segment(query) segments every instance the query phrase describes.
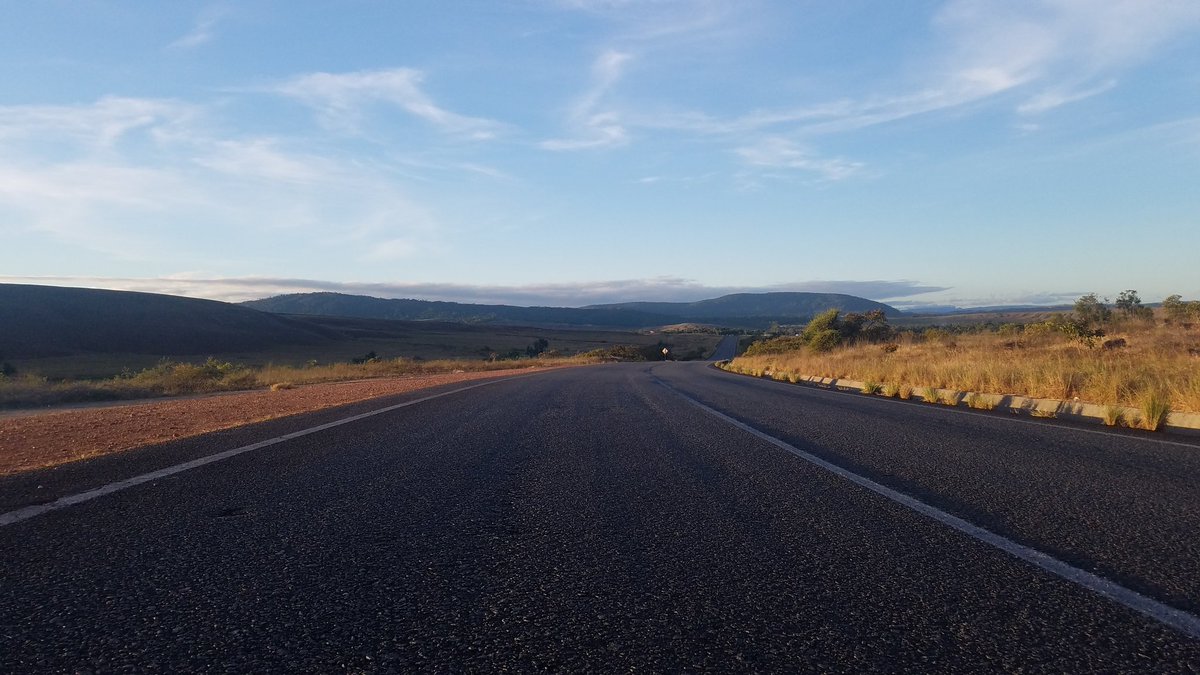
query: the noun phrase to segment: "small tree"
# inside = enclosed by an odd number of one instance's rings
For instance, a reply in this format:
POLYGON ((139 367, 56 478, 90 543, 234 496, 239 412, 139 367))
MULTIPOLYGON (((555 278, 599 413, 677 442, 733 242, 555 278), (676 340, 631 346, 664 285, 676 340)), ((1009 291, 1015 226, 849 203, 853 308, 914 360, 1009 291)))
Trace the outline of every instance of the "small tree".
POLYGON ((1183 301, 1181 295, 1177 294, 1169 295, 1161 304, 1168 318, 1179 321, 1186 320, 1188 311, 1188 304, 1183 301))
POLYGON ((1115 303, 1116 308, 1129 315, 1133 313, 1137 307, 1141 307, 1141 300, 1136 290, 1130 289, 1121 292, 1118 296, 1115 303))
POLYGON ((1099 300, 1095 293, 1089 293, 1080 297, 1074 304, 1074 311, 1078 318, 1087 326, 1102 326, 1111 319, 1112 313, 1108 306, 1103 302, 1099 300))
POLYGON ((1170 319, 1181 322, 1194 321, 1200 320, 1200 301, 1183 301, 1181 295, 1175 294, 1166 298, 1162 304, 1165 312, 1170 319))
POLYGON ((883 310, 876 309, 869 311, 864 314, 864 321, 859 332, 859 337, 869 342, 882 342, 893 339, 896 333, 894 328, 889 325, 887 317, 883 310))
POLYGON ((538 356, 544 352, 550 344, 545 338, 538 338, 535 342, 526 347, 526 355, 532 358, 538 356))
POLYGON ((1105 331, 1099 328, 1094 328, 1084 319, 1076 315, 1058 315, 1046 321, 1045 325, 1052 329, 1063 333, 1079 341, 1089 348, 1094 348, 1105 335, 1105 331))
POLYGON ((1153 321, 1153 309, 1142 305, 1142 302, 1136 290, 1130 289, 1121 292, 1118 297, 1115 303, 1116 307, 1124 314, 1127 319, 1135 319, 1145 321, 1153 321))

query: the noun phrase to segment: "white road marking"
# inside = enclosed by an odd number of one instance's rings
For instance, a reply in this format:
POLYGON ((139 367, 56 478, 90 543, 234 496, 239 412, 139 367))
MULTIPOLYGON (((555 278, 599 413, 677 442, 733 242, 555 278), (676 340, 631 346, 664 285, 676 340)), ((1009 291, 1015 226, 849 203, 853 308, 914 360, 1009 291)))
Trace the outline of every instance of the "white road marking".
POLYGON ((735 419, 690 397, 660 380, 661 384, 701 410, 823 469, 1000 550, 1048 572, 1100 594, 1166 625, 1194 639, 1200 639, 1200 617, 1166 605, 1125 587, 1059 560, 1043 552, 1023 545, 865 477, 829 462, 735 419))
POLYGON ((7 526, 54 511, 85 502, 132 487, 230 458, 248 452, 342 425, 424 402, 477 388, 528 376, 518 375, 484 382, 424 397, 330 422, 248 445, 221 452, 112 483, 84 492, 66 496, 49 503, 31 506, 0 514, 0 527, 7 526))

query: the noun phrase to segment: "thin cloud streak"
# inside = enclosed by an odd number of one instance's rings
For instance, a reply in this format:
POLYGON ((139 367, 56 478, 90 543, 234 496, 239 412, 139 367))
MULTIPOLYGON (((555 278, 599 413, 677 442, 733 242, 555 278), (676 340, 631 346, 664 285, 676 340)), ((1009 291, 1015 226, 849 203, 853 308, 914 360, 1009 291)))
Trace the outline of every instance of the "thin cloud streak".
POLYGON ((1081 90, 1057 89, 1045 91, 1031 98, 1016 109, 1019 115, 1037 115, 1062 106, 1076 102, 1102 94, 1116 87, 1117 83, 1116 79, 1111 79, 1099 85, 1081 90))
POLYGON ((215 37, 215 29, 218 23, 226 16, 226 12, 219 8, 209 8, 201 13, 192 30, 169 44, 168 49, 182 50, 193 49, 209 42, 215 37))
POLYGON ((210 132, 205 107, 162 100, 104 97, 91 104, 64 106, 0 106, 0 207, 12 215, 0 224, 0 235, 15 237, 42 232, 65 244, 79 246, 119 261, 160 259, 180 252, 170 240, 191 227, 203 225, 216 237, 225 236, 244 242, 282 230, 323 243, 334 239, 340 255, 359 260, 391 260, 435 249, 441 227, 430 210, 406 197, 391 167, 357 161, 337 154, 321 155, 296 150, 288 139, 222 136, 210 132), (45 138, 55 138, 55 155, 47 159, 42 146, 45 138))
POLYGON ((939 45, 925 63, 908 66, 919 73, 910 90, 754 111, 731 117, 714 116, 701 111, 620 112, 619 116, 627 127, 669 130, 706 135, 740 136, 783 128, 792 136, 807 137, 843 133, 972 104, 1022 88, 1042 84, 1043 91, 1028 98, 1014 110, 1023 115, 1036 114, 1109 91, 1119 84, 1113 74, 1141 62, 1164 44, 1200 23, 1200 3, 1184 0, 1120 0, 1099 4, 1082 0, 1041 0, 1022 2, 991 0, 952 0, 936 14, 931 24, 939 45))
POLYGON ((493 120, 457 114, 438 105, 420 88, 425 76, 422 72, 409 67, 343 73, 314 72, 298 76, 272 87, 268 91, 297 100, 315 109, 326 124, 332 127, 358 132, 362 125, 369 105, 381 102, 391 104, 449 133, 458 134, 477 140, 493 139, 505 126, 493 120))
POLYGON ((747 164, 758 167, 795 169, 815 173, 829 181, 835 181, 847 179, 859 173, 863 167, 861 163, 838 158, 821 158, 793 142, 782 138, 768 138, 754 145, 737 149, 736 153, 747 164))
POLYGON ((543 149, 557 151, 596 149, 624 145, 628 140, 628 135, 617 114, 611 111, 597 110, 606 93, 619 81, 626 63, 632 59, 631 54, 615 51, 607 51, 596 58, 592 68, 592 86, 572 104, 568 124, 577 129, 578 137, 545 140, 539 144, 543 149))
POLYGON ((641 301, 691 302, 734 293, 756 293, 793 291, 848 294, 878 300, 885 300, 939 292, 948 289, 905 280, 847 281, 809 281, 760 286, 711 286, 687 279, 672 277, 608 281, 496 286, 444 283, 364 282, 340 282, 304 279, 250 277, 234 278, 204 278, 189 276, 153 278, 27 277, 0 276, 0 283, 18 283, 99 288, 172 294, 236 302, 289 293, 332 292, 388 298, 404 298, 490 304, 572 306, 641 301))
POLYGON ((81 142, 90 150, 103 150, 111 147, 129 134, 138 130, 153 129, 167 133, 176 128, 194 123, 201 114, 200 106, 166 99, 133 98, 116 96, 105 96, 90 104, 70 105, 20 105, 0 106, 0 142, 7 143, 31 142, 37 144, 45 143, 48 137, 61 142, 81 142))

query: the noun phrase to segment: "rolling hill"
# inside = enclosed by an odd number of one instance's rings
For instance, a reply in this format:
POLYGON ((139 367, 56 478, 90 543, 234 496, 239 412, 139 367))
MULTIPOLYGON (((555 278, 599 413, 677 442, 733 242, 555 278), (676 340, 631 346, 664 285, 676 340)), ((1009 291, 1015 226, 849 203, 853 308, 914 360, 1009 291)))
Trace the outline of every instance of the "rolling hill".
POLYGON ((596 309, 473 304, 405 299, 388 299, 326 292, 281 295, 242 303, 247 307, 270 312, 295 315, 315 315, 378 319, 442 321, 473 323, 492 323, 518 325, 583 326, 592 327, 637 328, 678 322, 672 316, 648 313, 635 310, 600 308, 596 309))
POLYGON ((35 358, 83 353, 122 353, 170 356, 261 349, 281 344, 315 344, 337 339, 337 333, 315 325, 229 303, 148 293, 17 284, 0 284, 0 354, 5 358, 35 358))
POLYGON ((692 322, 702 322, 706 320, 762 318, 793 321, 797 318, 806 319, 828 309, 835 308, 848 312, 864 312, 879 309, 889 316, 900 316, 900 311, 888 305, 856 296, 830 293, 788 292, 769 292, 765 293, 739 293, 693 302, 635 302, 589 306, 584 309, 619 309, 674 316, 692 322))
POLYGON ((386 299, 326 292, 281 295, 242 303, 256 309, 285 314, 409 320, 429 320, 526 325, 576 326, 623 328, 645 328, 685 322, 714 323, 735 327, 760 328, 772 322, 797 323, 806 321, 815 314, 830 308, 861 312, 880 309, 892 317, 901 313, 888 305, 853 296, 838 294, 786 292, 754 294, 736 294, 690 303, 660 302, 638 302, 590 306, 580 308, 489 305, 405 299, 386 299))
POLYGON ((291 294, 237 304, 148 293, 0 283, 0 359, 27 359, 109 353, 175 356, 257 351, 288 345, 328 346, 368 338, 367 333, 422 330, 414 326, 329 322, 330 316, 369 320, 416 321, 427 327, 443 322, 481 326, 521 326, 574 329, 593 328, 604 330, 637 329, 691 323, 717 324, 734 327, 761 328, 773 321, 796 324, 831 306, 852 312, 879 308, 896 315, 894 308, 853 296, 800 293, 739 294, 692 303, 630 303, 579 308, 510 306, 388 299, 330 293, 291 294))

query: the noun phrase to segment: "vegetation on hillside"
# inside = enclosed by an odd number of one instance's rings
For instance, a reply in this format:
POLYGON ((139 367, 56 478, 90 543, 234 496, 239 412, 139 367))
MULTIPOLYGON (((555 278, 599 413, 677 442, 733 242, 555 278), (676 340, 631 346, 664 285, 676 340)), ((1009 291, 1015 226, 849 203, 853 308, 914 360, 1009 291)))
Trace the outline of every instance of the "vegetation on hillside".
POLYGON ((22 359, 50 357, 79 353, 146 353, 171 356, 261 349, 286 345, 324 345, 340 336, 318 326, 224 302, 147 293, 0 283, 0 350, 19 367, 22 359))
POLYGON ((786 353, 804 348, 817 352, 827 352, 841 345, 864 342, 875 343, 891 339, 896 331, 889 325, 887 316, 880 310, 874 310, 863 313, 850 313, 843 315, 838 309, 830 309, 814 317, 799 334, 777 337, 753 344, 746 351, 746 356, 786 353))
POLYGON ((1200 412, 1200 302, 1170 296, 1158 313, 1143 305, 1135 290, 1124 291, 1112 305, 1090 293, 1077 300, 1073 311, 1034 323, 993 326, 950 326, 894 331, 879 324, 861 324, 872 329, 867 335, 854 331, 855 321, 847 326, 846 317, 830 314, 816 318, 798 335, 780 337, 757 343, 729 365, 738 372, 794 379, 801 375, 851 379, 878 384, 882 391, 899 392, 902 387, 919 391, 926 387, 1082 401, 1111 406, 1154 407, 1178 411, 1200 412))
POLYGON ((477 358, 429 360, 403 357, 383 358, 373 350, 345 361, 323 364, 313 359, 303 366, 280 365, 250 366, 211 357, 201 362, 163 360, 151 367, 135 371, 126 369, 120 376, 87 380, 46 378, 33 373, 19 373, 5 362, 0 370, 0 407, 27 407, 79 402, 116 400, 197 394, 265 388, 289 388, 297 385, 324 382, 470 371, 474 372, 520 368, 539 368, 623 361, 687 360, 703 358, 708 354, 705 347, 685 340, 683 349, 676 350, 675 344, 660 340, 653 344, 630 345, 619 344, 566 357, 550 346, 549 339, 538 337, 522 349, 514 348, 501 353, 484 346, 477 358))
POLYGON ((101 380, 51 380, 33 375, 0 376, 0 407, 31 407, 66 403, 133 399, 267 388, 289 388, 297 385, 385 377, 407 376, 469 371, 473 372, 521 368, 537 368, 594 363, 599 360, 591 357, 534 358, 514 360, 476 361, 458 360, 422 361, 402 358, 384 359, 370 355, 347 363, 318 364, 314 361, 304 367, 269 365, 257 369, 211 358, 201 363, 164 361, 154 367, 101 380))
POLYGON ((641 328, 688 322, 763 328, 773 321, 806 321, 815 314, 830 308, 862 312, 877 310, 896 315, 897 309, 884 304, 850 295, 826 293, 788 292, 734 294, 695 302, 636 302, 580 307, 526 307, 503 305, 489 305, 405 299, 389 299, 323 292, 281 295, 242 303, 247 307, 278 313, 402 320, 429 320, 522 325, 602 326, 630 328, 641 328))
POLYGON ((325 292, 280 295, 241 303, 247 307, 266 312, 288 314, 351 317, 373 319, 435 321, 480 324, 594 326, 637 328, 674 322, 673 316, 631 310, 600 308, 532 307, 407 299, 393 299, 325 292))

